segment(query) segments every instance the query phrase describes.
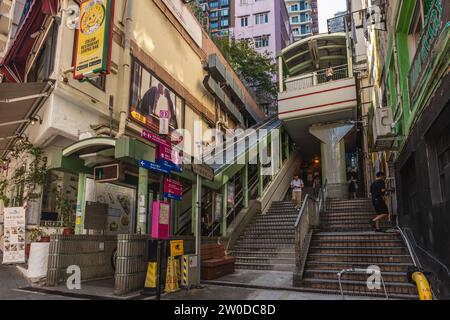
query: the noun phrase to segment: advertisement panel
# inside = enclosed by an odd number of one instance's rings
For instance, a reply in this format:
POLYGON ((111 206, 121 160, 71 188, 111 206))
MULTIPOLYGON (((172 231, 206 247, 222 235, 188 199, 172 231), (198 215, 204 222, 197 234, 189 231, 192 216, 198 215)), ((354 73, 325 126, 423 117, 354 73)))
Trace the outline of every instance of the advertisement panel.
POLYGON ((3 260, 3 264, 25 263, 25 248, 26 244, 25 225, 26 227, 25 218, 25 209, 22 207, 15 208, 4 208, 4 243, 3 260))
POLYGON ((111 57, 112 31, 114 12, 114 0, 85 0, 80 5, 80 27, 76 32, 76 46, 74 58, 74 79, 81 80, 93 77, 99 74, 109 74, 111 57))

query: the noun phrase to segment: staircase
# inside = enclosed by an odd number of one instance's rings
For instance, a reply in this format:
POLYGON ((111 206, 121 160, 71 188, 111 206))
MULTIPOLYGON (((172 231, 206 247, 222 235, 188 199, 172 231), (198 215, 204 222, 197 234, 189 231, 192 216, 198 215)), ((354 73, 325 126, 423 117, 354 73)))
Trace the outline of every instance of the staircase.
MULTIPOLYGON (((320 229, 313 232, 302 279, 299 286, 310 291, 326 293, 335 293, 340 291, 337 273, 348 268, 359 268, 366 269, 370 266, 378 266, 381 270, 388 294, 390 298, 418 299, 417 290, 414 285, 409 283, 407 277, 407 267, 413 264, 407 248, 400 234, 396 232, 382 233, 375 232, 370 220, 376 216, 371 203, 369 199, 347 200, 328 199, 325 212, 320 213, 320 229)), ((362 295, 384 297, 384 289, 369 290, 367 283, 370 274, 345 273, 342 277, 342 287, 345 295, 362 295)), ((384 230, 391 226, 387 222, 381 225, 384 230)))
POLYGON ((294 202, 290 201, 281 201, 279 202, 273 202, 267 214, 263 215, 257 215, 251 223, 247 227, 239 239, 231 253, 232 256, 236 257, 236 269, 259 270, 288 271, 293 271, 295 267, 295 238, 294 225, 298 215, 294 202))

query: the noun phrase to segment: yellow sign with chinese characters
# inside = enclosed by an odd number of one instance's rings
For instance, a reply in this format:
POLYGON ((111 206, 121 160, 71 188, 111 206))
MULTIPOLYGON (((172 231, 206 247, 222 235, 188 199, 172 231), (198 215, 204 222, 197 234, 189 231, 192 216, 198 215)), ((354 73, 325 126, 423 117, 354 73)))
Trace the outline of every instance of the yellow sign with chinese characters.
POLYGON ((183 240, 174 240, 170 241, 170 253, 171 257, 175 257, 184 255, 184 244, 183 240))
POLYGON ((74 65, 74 78, 78 80, 93 77, 99 74, 108 74, 110 68, 112 32, 112 20, 114 9, 114 0, 84 0, 80 6, 80 25, 76 35, 76 51, 74 65))

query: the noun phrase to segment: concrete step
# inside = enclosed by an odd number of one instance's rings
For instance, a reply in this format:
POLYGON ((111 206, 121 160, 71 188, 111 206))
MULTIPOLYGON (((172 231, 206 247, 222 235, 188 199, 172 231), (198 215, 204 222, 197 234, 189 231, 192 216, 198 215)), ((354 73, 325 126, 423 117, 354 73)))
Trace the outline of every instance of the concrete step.
MULTIPOLYGON (((417 299, 417 291, 414 285, 408 283, 400 282, 385 282, 386 288, 389 295, 402 295, 405 297, 409 297, 412 299, 417 299)), ((357 292, 358 294, 371 295, 374 293, 380 294, 384 294, 383 288, 373 290, 369 289, 367 285, 367 281, 362 281, 342 280, 342 286, 343 290, 349 290, 347 291, 357 292)), ((336 292, 340 292, 340 289, 338 280, 315 279, 307 278, 302 280, 302 287, 308 287, 312 288, 328 290, 332 290, 336 292)))
POLYGON ((261 238, 240 238, 237 242, 238 245, 258 244, 262 245, 269 244, 275 244, 273 245, 282 244, 294 244, 294 239, 288 238, 282 238, 278 239, 272 238, 273 239, 261 238))
POLYGON ((295 252, 284 251, 269 252, 265 251, 245 250, 234 250, 230 252, 230 254, 235 257, 249 257, 249 256, 265 258, 285 258, 294 259, 295 255, 295 252))
MULTIPOLYGON (((371 265, 367 263, 361 262, 334 261, 333 263, 320 261, 308 261, 306 264, 305 269, 310 270, 332 270, 336 272, 343 271, 341 270, 352 268, 357 268, 366 269, 371 265)), ((407 272, 408 267, 413 263, 378 263, 376 264, 382 272, 407 272)))
POLYGON ((265 270, 280 271, 284 271, 293 272, 295 268, 295 265, 283 264, 266 264, 264 265, 256 263, 236 263, 235 266, 236 269, 255 270, 265 270))
POLYGON ((294 242, 295 238, 295 234, 278 234, 280 235, 274 234, 259 234, 243 233, 245 234, 241 235, 239 239, 242 240, 248 239, 249 240, 268 239, 266 240, 275 239, 283 239, 294 242))
POLYGON ((320 232, 314 233, 313 237, 313 241, 316 240, 367 240, 365 241, 372 240, 400 240, 401 236, 397 233, 379 233, 371 231, 369 232, 326 232, 322 231, 320 232))
POLYGON ((309 253, 328 253, 333 254, 331 253, 342 254, 359 254, 392 255, 408 255, 408 250, 405 246, 397 247, 388 247, 368 246, 362 247, 334 246, 311 246, 309 253))
POLYGON ((405 263, 411 263, 411 257, 408 255, 395 255, 373 254, 347 254, 325 253, 312 253, 308 255, 308 261, 320 261, 332 263, 338 261, 345 261, 350 263, 363 262, 371 265, 379 263, 396 263, 400 262, 405 263))
POLYGON ((246 247, 237 246, 232 250, 229 252, 252 252, 255 254, 261 253, 262 254, 275 254, 279 253, 284 254, 291 254, 295 255, 295 249, 292 245, 292 247, 256 247, 258 248, 246 247))
POLYGON ((273 249, 277 250, 286 249, 290 249, 295 248, 295 244, 293 243, 260 243, 252 242, 248 243, 238 242, 234 249, 257 250, 268 250, 273 249))
POLYGON ((295 259, 291 257, 289 258, 278 258, 262 257, 248 256, 244 257, 240 256, 236 256, 236 262, 239 263, 246 263, 263 264, 261 265, 270 264, 280 264, 286 265, 284 264, 292 265, 290 266, 295 265, 295 259))
MULTIPOLYGON (((328 270, 306 269, 304 275, 305 278, 321 279, 334 280, 338 280, 338 271, 332 270, 328 270)), ((383 272, 382 270, 381 274, 385 282, 399 282, 406 283, 408 282, 407 273, 405 272, 383 272)), ((341 278, 342 280, 357 281, 367 281, 373 273, 371 272, 366 274, 356 273, 344 273, 341 278)))
POLYGON ((399 246, 403 246, 404 242, 401 240, 392 240, 394 239, 388 240, 384 239, 380 240, 369 240, 363 239, 355 240, 357 239, 351 240, 344 240, 340 239, 334 240, 331 239, 327 240, 321 240, 313 239, 311 242, 311 246, 316 247, 318 246, 325 247, 339 246, 340 247, 367 247, 365 246, 374 247, 382 247, 380 248, 395 246, 393 247, 399 246))

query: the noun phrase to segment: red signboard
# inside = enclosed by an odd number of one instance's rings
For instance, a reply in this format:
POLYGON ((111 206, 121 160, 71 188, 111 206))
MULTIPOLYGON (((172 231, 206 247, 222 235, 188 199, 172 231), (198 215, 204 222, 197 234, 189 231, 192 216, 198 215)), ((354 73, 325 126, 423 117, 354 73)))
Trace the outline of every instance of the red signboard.
POLYGON ((169 193, 176 196, 182 196, 183 192, 183 186, 181 182, 168 178, 166 178, 165 181, 164 187, 164 191, 165 193, 169 193))

